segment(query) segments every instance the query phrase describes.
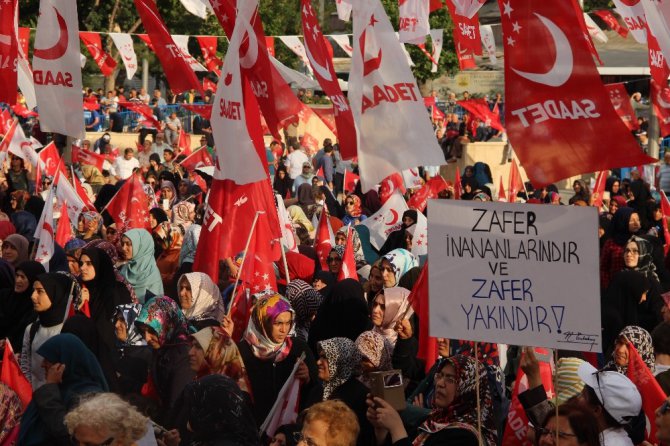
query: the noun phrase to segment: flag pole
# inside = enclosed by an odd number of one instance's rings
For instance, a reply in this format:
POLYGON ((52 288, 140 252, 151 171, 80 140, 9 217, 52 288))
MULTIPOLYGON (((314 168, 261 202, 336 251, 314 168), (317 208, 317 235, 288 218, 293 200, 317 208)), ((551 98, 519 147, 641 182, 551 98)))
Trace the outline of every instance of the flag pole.
POLYGON ((284 247, 281 243, 281 238, 279 242, 284 267, 286 276, 286 280, 287 286, 290 282, 290 278, 287 260, 284 247))
POLYGON ((231 311, 233 306, 235 302, 236 295, 236 291, 245 263, 248 251, 250 244, 259 215, 266 213, 263 211, 256 211, 256 212, 249 234, 242 259, 235 282, 232 294, 232 297, 230 305, 226 314, 226 316, 230 316, 231 311))

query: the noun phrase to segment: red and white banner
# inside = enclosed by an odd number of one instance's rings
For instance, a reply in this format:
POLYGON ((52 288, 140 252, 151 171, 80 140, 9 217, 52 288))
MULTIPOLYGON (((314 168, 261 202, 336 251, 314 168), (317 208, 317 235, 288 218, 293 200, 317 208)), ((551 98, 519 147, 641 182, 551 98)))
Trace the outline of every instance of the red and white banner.
POLYGON ((499 115, 490 110, 488 103, 485 99, 469 99, 471 100, 457 101, 458 104, 470 113, 471 113, 473 117, 478 119, 483 122, 488 126, 499 131, 504 131, 499 115))
POLYGON ((294 230, 292 220, 285 207, 283 198, 279 195, 276 195, 277 211, 279 221, 282 235, 281 240, 282 245, 290 251, 298 253, 299 240, 294 230))
POLYGON ((181 4, 184 6, 187 11, 194 15, 203 19, 207 19, 208 4, 207 0, 180 0, 181 4))
POLYGON ((646 25, 645 10, 641 0, 613 0, 615 8, 637 42, 642 44, 646 43, 646 25))
POLYGON ((429 15, 429 0, 398 0, 399 10, 399 35, 400 41, 404 43, 421 44, 425 42, 425 36, 430 32, 429 15))
POLYGON ((18 29, 19 51, 26 60, 29 53, 30 33, 32 29, 25 27, 19 27, 18 29))
POLYGON ((355 257, 354 259, 353 237, 352 230, 354 229, 349 226, 347 229, 347 236, 345 248, 342 259, 342 264, 337 279, 339 281, 347 279, 353 279, 357 281, 359 280, 358 278, 355 257))
POLYGON ((522 0, 500 1, 505 50, 506 127, 509 138, 532 183, 537 187, 585 172, 591 172, 618 167, 652 163, 654 159, 644 154, 631 134, 615 113, 594 63, 579 23, 580 18, 571 2, 535 2, 531 4, 522 0), (603 153, 603 146, 612 148, 603 153))
POLYGON ((600 17, 608 26, 611 29, 616 32, 624 38, 628 36, 629 31, 626 27, 621 25, 616 17, 611 10, 598 10, 597 11, 593 11, 593 13, 600 17))
POLYGON ((302 26, 305 44, 303 49, 313 72, 320 85, 333 103, 333 107, 341 156, 346 160, 357 157, 357 136, 351 109, 340 87, 334 68, 333 60, 321 30, 310 0, 301 0, 302 26))
POLYGON ((156 54, 162 66, 171 89, 175 93, 181 93, 193 89, 197 91, 201 91, 201 85, 192 68, 189 59, 190 55, 184 54, 173 39, 160 16, 156 4, 151 0, 133 0, 143 25, 148 34, 156 54))
MULTIPOLYGON (((209 120, 211 119, 211 114, 213 106, 210 104, 181 104, 181 107, 191 111, 209 120)), ((214 87, 214 92, 216 89, 214 87)))
POLYGON ((458 14, 454 5, 453 0, 447 0, 447 7, 449 11, 454 25, 453 36, 456 47, 456 52, 461 70, 476 68, 474 55, 482 55, 482 49, 478 17, 476 14, 470 18, 463 15, 458 14))
POLYGON ((650 95, 655 112, 658 120, 660 137, 664 137, 670 134, 670 87, 667 86, 661 87, 657 84, 655 80, 651 79, 650 86, 650 95))
POLYGON ((648 62, 650 69, 650 73, 651 77, 658 85, 665 86, 667 83, 668 76, 670 75, 670 68, 668 64, 668 60, 664 55, 662 51, 658 40, 653 32, 648 28, 647 36, 648 56, 648 62))
POLYGON ((206 66, 209 71, 216 72, 218 76, 220 73, 220 68, 223 64, 223 61, 217 57, 217 42, 218 38, 215 36, 195 36, 200 46, 203 58, 206 66))
POLYGON ((344 175, 343 188, 345 192, 352 192, 355 190, 356 184, 360 181, 360 177, 347 169, 345 169, 344 175))
POLYGON ((430 32, 432 45, 431 54, 431 59, 432 63, 431 68, 431 72, 435 73, 438 69, 438 65, 442 50, 443 46, 443 29, 431 29, 430 32))
POLYGON ((30 383, 22 372, 9 339, 6 338, 2 362, 0 366, 0 382, 5 384, 14 391, 19 398, 24 409, 28 406, 32 398, 32 387, 30 383))
POLYGON ((0 101, 11 105, 16 103, 17 95, 17 72, 16 68, 18 55, 18 45, 17 18, 18 0, 8 0, 0 10, 0 29, 7 34, 0 34, 0 101))
POLYGON ((106 160, 105 156, 90 151, 73 145, 72 156, 72 162, 96 167, 101 173, 102 171, 106 160))
POLYGON ((172 39, 177 46, 182 56, 188 63, 193 71, 202 71, 207 72, 208 70, 193 57, 190 53, 188 49, 188 43, 189 35, 172 35, 172 39))
POLYGON ((449 3, 453 3, 456 13, 469 19, 473 18, 486 1, 484 0, 447 0, 447 4, 449 7, 449 3))
POLYGON ((196 169, 201 167, 214 166, 214 163, 210 154, 207 147, 202 147, 194 152, 182 161, 180 164, 183 168, 190 172, 196 169))
POLYGON ((35 251, 35 260, 43 265, 46 271, 49 272, 49 262, 53 255, 54 251, 55 234, 53 216, 54 190, 52 186, 49 190, 41 216, 36 228, 34 236, 38 241, 37 247, 35 251))
POLYGON ((353 53, 353 48, 350 43, 349 36, 345 34, 340 35, 330 35, 329 37, 333 39, 348 56, 351 57, 353 53))
POLYGON ((19 27, 18 32, 18 39, 19 41, 17 63, 17 78, 18 85, 26 101, 27 106, 32 109, 37 105, 33 80, 33 76, 31 67, 27 57, 28 53, 28 48, 30 37, 30 28, 19 27))
POLYGON ((403 55, 401 44, 397 39, 392 26, 379 0, 362 0, 354 3, 354 53, 350 75, 349 98, 355 122, 359 131, 358 157, 362 191, 367 192, 383 179, 395 172, 423 165, 441 165, 444 161, 444 156, 435 139, 429 117, 426 112, 421 95, 409 66, 402 63, 403 55))
POLYGON ((327 258, 331 250, 335 243, 332 229, 330 225, 329 216, 326 211, 322 211, 320 218, 316 227, 316 232, 315 236, 314 247, 322 269, 326 271, 328 270, 328 263, 327 258))
POLYGON ((406 188, 411 189, 423 187, 424 181, 420 175, 418 168, 412 168, 410 169, 406 169, 401 172, 403 179, 404 184, 406 188))
POLYGON ((60 206, 60 216, 58 219, 56 226, 55 242, 62 247, 71 239, 77 237, 73 230, 72 225, 69 218, 69 214, 67 208, 67 203, 62 203, 60 206))
POLYGON ((119 106, 142 115, 146 120, 150 121, 155 128, 161 128, 161 124, 158 120, 154 113, 153 109, 148 105, 144 103, 138 102, 119 102, 119 106))
POLYGON ((266 36, 265 39, 268 54, 273 57, 276 57, 275 44, 275 38, 272 36, 266 36))
POLYGON ((583 13, 584 20, 589 34, 592 38, 597 40, 602 43, 607 43, 608 39, 607 35, 600 28, 587 13, 583 13))
POLYGON ((503 182, 502 176, 500 176, 500 180, 498 192, 498 197, 497 201, 506 202, 507 202, 507 200, 503 182))
POLYGON ((96 63, 104 76, 110 76, 114 71, 117 65, 117 64, 111 56, 105 52, 102 46, 101 37, 99 33, 95 32, 84 32, 80 31, 79 34, 80 38, 96 63))
POLYGON ((430 199, 437 198, 439 193, 444 190, 447 189, 448 185, 444 178, 438 175, 428 180, 424 186, 423 186, 413 194, 407 202, 409 208, 418 210, 421 213, 427 208, 427 200, 430 199))
POLYGON ((336 0, 336 7, 338 18, 343 21, 348 22, 350 18, 352 10, 351 0, 336 0))
POLYGON ((402 195, 397 190, 391 196, 376 213, 370 216, 360 224, 367 226, 370 231, 370 242, 376 249, 380 249, 383 245, 390 233, 400 228, 402 224, 402 216, 405 211, 409 209, 402 195))
POLYGON ((45 132, 53 132, 78 138, 83 138, 85 134, 84 121, 73 117, 82 116, 82 86, 80 60, 77 9, 76 0, 41 0, 33 53, 33 77, 38 108, 40 115, 40 127, 45 132))
POLYGON ((643 360, 633 344, 627 339, 628 352, 628 365, 626 375, 635 385, 639 392, 642 400, 642 409, 646 418, 646 423, 645 438, 647 442, 654 443, 657 439, 657 432, 658 426, 654 421, 657 417, 656 412, 659 407, 664 403, 667 397, 654 375, 643 360))
POLYGON ((56 172, 60 169, 64 169, 64 165, 62 163, 60 155, 57 148, 53 142, 51 142, 40 151, 38 156, 43 166, 43 172, 55 179, 56 172))
POLYGON ((37 140, 26 138, 23 128, 15 120, 15 123, 6 134, 2 142, 4 147, 6 143, 7 151, 19 157, 28 162, 33 166, 37 166, 39 162, 39 157, 37 154, 36 149, 41 147, 41 145, 37 140))
POLYGON ((119 231, 124 232, 129 229, 140 228, 150 230, 149 209, 147 198, 140 175, 134 174, 124 183, 108 204, 106 209, 113 218, 119 231))
POLYGON ((112 39, 120 55, 125 67, 127 75, 127 79, 132 79, 138 68, 137 57, 134 49, 134 45, 131 37, 129 34, 119 33, 109 33, 109 35, 112 39))
POLYGON ((480 33, 483 46, 487 53, 489 60, 491 64, 497 64, 496 45, 491 25, 480 25, 480 33))
POLYGON ((404 183, 404 179, 401 173, 396 172, 383 180, 380 184, 379 191, 379 196, 382 203, 384 203, 391 197, 395 190, 399 191, 401 195, 405 193, 406 189, 404 183))
POLYGON ((272 408, 262 425, 260 429, 261 433, 266 433, 271 439, 279 427, 287 424, 291 424, 296 422, 298 415, 300 399, 300 382, 295 375, 298 368, 304 360, 304 352, 301 357, 296 361, 291 373, 282 387, 272 408))
MULTIPOLYGON (((303 44, 297 36, 278 36, 281 42, 291 50, 295 55, 299 57, 304 65, 313 73, 312 69, 303 44)), ((304 11, 303 14, 304 17, 304 11)))
POLYGON ((603 206, 603 196, 605 191, 606 185, 606 181, 609 171, 600 171, 597 176, 595 184, 593 189, 592 200, 593 201, 591 205, 599 209, 603 206))
POLYGON ((5 135, 9 130, 13 123, 13 120, 8 110, 9 109, 3 109, 0 113, 0 133, 1 135, 5 135))
MULTIPOLYGON (((56 186, 56 195, 59 205, 65 204, 67 213, 70 221, 73 222, 78 222, 80 213, 85 209, 95 210, 95 208, 84 192, 80 195, 70 183, 65 175, 61 174, 57 174, 54 181, 54 185, 56 186)), ((72 179, 77 182, 76 177, 72 179)))
POLYGON ((666 60, 670 60, 670 2, 665 0, 661 1, 653 0, 641 0, 646 17, 648 27, 651 32, 655 36, 659 46, 666 60))
POLYGON ((519 192, 525 190, 523 181, 516 160, 513 160, 510 170, 508 181, 508 194, 509 202, 512 203, 516 202, 516 199, 519 192))
POLYGON ((625 87, 625 83, 618 83, 614 84, 609 84, 605 85, 610 97, 613 106, 616 112, 629 130, 635 130, 639 128, 635 113, 630 102, 630 98, 625 87))
POLYGON ((412 242, 411 251, 414 255, 418 256, 422 256, 427 255, 427 219, 425 215, 421 212, 417 212, 417 220, 414 226, 409 229, 413 231, 412 236, 412 242))

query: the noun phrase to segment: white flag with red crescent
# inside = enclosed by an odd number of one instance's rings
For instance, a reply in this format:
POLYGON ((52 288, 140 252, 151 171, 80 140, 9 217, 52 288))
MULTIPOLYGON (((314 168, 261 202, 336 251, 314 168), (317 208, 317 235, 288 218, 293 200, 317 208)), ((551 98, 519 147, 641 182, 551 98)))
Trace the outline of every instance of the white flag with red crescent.
MULTIPOLYGON (((622 18, 627 27, 637 42, 644 44, 646 43, 646 26, 647 20, 645 16, 645 9, 642 0, 613 0, 616 10, 622 18)), ((655 2, 659 4, 663 2, 655 2)))
POLYGON ((375 248, 380 249, 383 245, 390 233, 400 228, 402 224, 402 216, 405 211, 409 209, 402 195, 396 190, 376 213, 370 216, 360 224, 367 226, 370 231, 370 242, 375 248))
POLYGON ((34 237, 39 240, 37 248, 35 252, 35 260, 43 265, 48 273, 49 269, 49 262, 53 255, 54 251, 54 239, 55 235, 53 215, 54 192, 55 188, 53 186, 49 191, 49 193, 45 202, 46 203, 35 231, 34 237))
POLYGON ((425 36, 430 32, 429 15, 429 0, 398 0, 399 8, 399 37, 401 42, 416 44, 423 44, 425 41, 425 36))
POLYGON ((134 45, 131 37, 129 34, 121 33, 110 33, 109 35, 111 38, 120 54, 126 70, 128 80, 132 79, 138 68, 137 57, 134 49, 134 45))
POLYGON ((194 71, 200 71, 207 72, 208 70, 193 57, 190 53, 188 49, 188 43, 189 35, 172 35, 173 40, 181 52, 183 57, 189 64, 194 71))
POLYGON ((80 61, 80 52, 77 7, 75 0, 41 0, 33 53, 33 77, 38 108, 40 116, 40 128, 46 132, 54 132, 78 138, 85 138, 83 114, 82 83, 80 61))
POLYGON ((349 57, 351 57, 353 53, 353 48, 350 43, 349 36, 345 34, 340 35, 329 35, 328 37, 332 38, 349 57))

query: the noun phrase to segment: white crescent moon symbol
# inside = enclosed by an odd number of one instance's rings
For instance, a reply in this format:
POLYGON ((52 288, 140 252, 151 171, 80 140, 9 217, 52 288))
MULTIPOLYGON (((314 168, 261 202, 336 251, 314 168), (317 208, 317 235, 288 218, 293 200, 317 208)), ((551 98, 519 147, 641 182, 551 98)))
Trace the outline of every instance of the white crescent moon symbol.
POLYGON ((132 197, 131 200, 131 205, 134 202, 140 203, 140 200, 136 197, 132 197))
POLYGON ((393 216, 393 219, 390 223, 386 223, 386 225, 391 226, 395 225, 397 222, 399 217, 398 212, 394 209, 390 209, 390 213, 391 212, 393 216))
MULTIPOLYGON (((245 32, 248 37, 248 47, 245 55, 240 57, 240 64, 243 68, 248 69, 254 66, 257 60, 258 54, 258 44, 257 37, 253 28, 246 20, 241 21, 245 31, 245 32)), ((257 15, 257 11, 254 14, 255 17, 257 15)), ((241 41, 244 42, 244 37, 241 41)))
POLYGON ((662 90, 661 89, 657 95, 657 99, 659 106, 668 109, 670 108, 670 103, 669 103, 662 98, 662 90))
POLYGON ((100 51, 98 49, 95 45, 87 44, 87 48, 91 54, 92 58, 95 60, 97 60, 98 59, 100 55, 100 51))
POLYGON ((306 38, 304 47, 306 54, 315 72, 319 74, 323 78, 327 81, 332 81, 332 77, 328 67, 328 62, 326 58, 326 63, 325 67, 317 63, 310 51, 306 38))
POLYGON ((522 71, 512 68, 513 71, 520 76, 534 82, 554 87, 558 87, 564 84, 571 77, 573 68, 573 55, 569 41, 564 33, 551 21, 542 15, 535 13, 535 14, 547 29, 554 40, 556 51, 556 58, 553 66, 547 73, 531 73, 522 71))

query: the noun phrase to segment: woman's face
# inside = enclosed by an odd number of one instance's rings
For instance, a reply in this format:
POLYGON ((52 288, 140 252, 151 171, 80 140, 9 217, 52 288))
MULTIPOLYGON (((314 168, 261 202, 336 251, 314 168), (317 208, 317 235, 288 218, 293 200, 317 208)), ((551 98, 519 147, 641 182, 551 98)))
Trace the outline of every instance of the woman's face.
POLYGON ((20 270, 16 272, 15 277, 15 282, 14 291, 17 293, 21 293, 27 290, 29 286, 29 280, 27 276, 26 276, 24 272, 20 270))
POLYGON ((539 434, 538 446, 552 446, 556 444, 556 437, 558 434, 558 446, 580 446, 580 443, 571 426, 568 419, 562 416, 548 418, 544 426, 545 431, 539 434))
POLYGON ((370 274, 368 279, 370 283, 370 289, 375 293, 379 291, 383 288, 384 282, 383 276, 380 268, 375 267, 370 270, 370 274))
POLYGON ((191 342, 191 346, 188 353, 189 361, 190 368, 195 372, 199 372, 203 367, 205 363, 205 352, 194 338, 191 342))
POLYGON ((639 258, 639 249, 637 243, 633 241, 628 242, 624 250, 624 261, 627 268, 634 268, 638 266, 639 258))
POLYGON ((610 200, 609 204, 609 208, 610 214, 614 214, 619 209, 619 205, 617 201, 613 200, 610 200))
POLYGON ((286 446, 287 442, 286 435, 283 433, 276 433, 274 437, 272 439, 270 443, 271 446, 286 446))
POLYGON ((449 364, 440 369, 442 370, 435 375, 435 391, 434 402, 437 407, 442 408, 447 408, 455 399, 457 392, 457 378, 454 367, 449 364))
POLYGON ((318 357, 317 363, 318 373, 318 378, 327 383, 330 379, 329 364, 325 353, 321 350, 318 357))
POLYGON ((133 249, 132 242, 129 238, 124 236, 122 239, 121 244, 121 250, 123 255, 126 260, 131 260, 133 256, 133 249))
POLYGON ((272 327, 271 337, 274 342, 279 344, 284 342, 290 331, 293 323, 292 319, 292 315, 289 311, 280 313, 274 321, 272 327))
POLYGON ((43 312, 49 309, 52 305, 52 304, 43 286, 40 281, 35 281, 33 287, 33 292, 31 296, 31 299, 33 303, 34 309, 37 312, 43 312))
POLYGON ((617 194, 620 188, 620 183, 619 181, 615 181, 612 185, 611 189, 612 195, 613 195, 617 194))
POLYGON ((336 245, 340 245, 344 246, 346 243, 346 235, 345 235, 342 233, 337 233, 335 237, 335 241, 336 245))
POLYGON ((158 336, 156 332, 151 328, 147 326, 142 326, 141 329, 142 334, 147 344, 152 348, 156 350, 160 348, 160 344, 158 336))
POLYGON ((396 281, 395 274, 393 265, 387 260, 383 259, 381 266, 381 272, 385 288, 393 287, 396 285, 396 281))
POLYGON ((371 313, 371 320, 373 324, 377 327, 381 326, 384 318, 385 306, 385 298, 383 294, 378 294, 375 298, 373 302, 371 313))
POLYGON ((183 196, 185 196, 188 192, 189 185, 184 182, 181 182, 179 185, 179 194, 183 196))
POLYGON ((81 276, 83 281, 89 281, 94 279, 96 275, 95 269, 92 263, 90 258, 84 253, 80 258, 79 263, 81 272, 81 276))
POLYGON ((282 170, 280 170, 276 173, 278 174, 279 178, 283 180, 286 176, 286 172, 282 170))
POLYGON ((342 264, 342 260, 338 254, 336 254, 338 253, 333 251, 328 255, 327 260, 327 262, 329 270, 331 273, 336 275, 339 274, 342 264))
POLYGON ((105 232, 105 236, 106 240, 110 242, 114 242, 114 238, 115 239, 117 234, 117 230, 114 228, 107 228, 105 232))
POLYGON ((7 241, 3 241, 2 246, 2 258, 8 262, 14 264, 17 260, 19 255, 18 251, 14 245, 7 241))
POLYGON ((165 187, 161 189, 161 195, 163 199, 172 200, 172 199, 174 196, 173 190, 172 189, 168 187, 165 187))
POLYGON ((155 229, 157 225, 158 227, 158 223, 155 217, 150 213, 149 215, 151 229, 155 229))
POLYGON ((189 310, 192 306, 192 292, 191 287, 189 282, 186 278, 182 278, 179 283, 179 301, 180 305, 183 310, 189 310))
POLYGON ((627 345, 624 339, 618 339, 615 345, 614 353, 613 354, 615 362, 618 366, 627 366, 629 361, 629 353, 627 345))
POLYGON ((450 343, 449 339, 443 338, 437 338, 437 341, 438 353, 441 357, 446 358, 450 356, 450 343))
POLYGON ((573 189, 575 193, 579 193, 581 190, 581 186, 579 182, 575 181, 573 184, 573 189))
POLYGON ((85 225, 84 218, 82 215, 78 220, 77 227, 78 232, 83 233, 85 229, 85 225))
POLYGON ((413 237, 408 231, 405 231, 404 238, 404 248, 409 251, 411 251, 412 247, 412 243, 413 237))
POLYGON ((641 226, 639 216, 637 213, 633 213, 630 217, 628 225, 629 232, 633 234, 638 232, 640 230, 641 226))
POLYGON ((319 279, 314 279, 313 284, 314 289, 318 291, 319 291, 327 286, 326 283, 319 279))
POLYGON ((472 192, 472 188, 470 184, 468 183, 466 183, 463 188, 465 193, 470 193, 472 192))

